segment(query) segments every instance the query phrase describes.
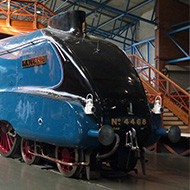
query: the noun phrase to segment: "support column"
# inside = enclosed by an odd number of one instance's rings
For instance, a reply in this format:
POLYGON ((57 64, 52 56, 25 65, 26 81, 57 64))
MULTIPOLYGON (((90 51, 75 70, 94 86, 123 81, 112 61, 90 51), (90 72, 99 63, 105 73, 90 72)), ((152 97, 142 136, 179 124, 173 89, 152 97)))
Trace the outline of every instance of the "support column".
POLYGON ((6 24, 9 28, 11 25, 11 0, 8 0, 7 4, 8 3, 7 15, 6 24))
MULTIPOLYGON (((175 45, 169 38, 167 33, 173 30, 170 26, 175 24, 189 20, 189 7, 188 5, 175 0, 158 0, 158 2, 156 10, 156 21, 158 24, 157 28, 155 30, 155 47, 156 67, 157 69, 162 72, 162 68, 163 70, 168 62, 168 60, 169 60, 181 57, 179 56, 184 56, 175 45)), ((185 41, 187 40, 182 39, 185 41)))

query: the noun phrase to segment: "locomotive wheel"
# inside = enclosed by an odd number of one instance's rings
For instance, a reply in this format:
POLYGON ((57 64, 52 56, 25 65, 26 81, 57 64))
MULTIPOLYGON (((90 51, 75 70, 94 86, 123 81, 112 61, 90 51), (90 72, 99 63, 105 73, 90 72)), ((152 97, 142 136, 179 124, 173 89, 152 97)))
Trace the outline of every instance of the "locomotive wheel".
MULTIPOLYGON (((82 150, 74 149, 75 148, 61 147, 57 146, 55 150, 55 156, 58 160, 70 163, 73 163, 82 161, 84 156, 83 157, 83 152, 82 150)), ((79 177, 79 175, 82 169, 82 166, 68 166, 61 164, 57 163, 57 165, 58 169, 63 176, 68 177, 75 177, 75 178, 79 177)))
POLYGON ((7 157, 14 157, 14 156, 19 150, 20 141, 20 137, 18 136, 13 128, 10 124, 1 123, 0 126, 0 152, 2 156, 7 157))
POLYGON ((36 142, 31 141, 29 142, 26 140, 22 138, 21 141, 21 154, 24 161, 26 163, 30 165, 33 164, 35 164, 39 161, 40 157, 33 155, 29 153, 29 149, 32 152, 37 153, 37 149, 36 142))

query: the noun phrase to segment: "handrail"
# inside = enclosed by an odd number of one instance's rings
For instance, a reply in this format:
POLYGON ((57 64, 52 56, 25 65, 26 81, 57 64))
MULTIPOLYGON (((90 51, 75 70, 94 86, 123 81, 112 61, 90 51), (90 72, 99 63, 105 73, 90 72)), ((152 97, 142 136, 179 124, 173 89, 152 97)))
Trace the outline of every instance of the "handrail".
POLYGON ((0 1, 0 6, 1 4, 3 8, 0 8, 0 14, 6 17, 7 25, 11 25, 11 20, 19 20, 23 21, 25 19, 28 21, 33 22, 33 28, 36 29, 37 29, 37 23, 40 22, 43 24, 45 23, 47 24, 49 18, 55 15, 55 13, 41 3, 36 1, 24 0, 5 0, 1 2, 0 1), (14 7, 14 10, 11 9, 11 7, 14 7), (14 17, 17 16, 17 18, 14 17))
POLYGON ((181 109, 187 114, 188 114, 188 124, 190 128, 190 94, 170 79, 163 74, 150 64, 145 61, 137 55, 130 55, 127 57, 131 58, 132 62, 140 76, 146 81, 150 84, 157 90, 162 93, 171 101, 181 109))

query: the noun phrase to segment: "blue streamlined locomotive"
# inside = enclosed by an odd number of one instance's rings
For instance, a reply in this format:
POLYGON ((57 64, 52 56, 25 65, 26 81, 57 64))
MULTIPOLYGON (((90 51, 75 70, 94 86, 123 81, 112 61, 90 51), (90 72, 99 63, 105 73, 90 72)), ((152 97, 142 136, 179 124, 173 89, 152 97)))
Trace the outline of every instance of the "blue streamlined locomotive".
MULTIPOLYGON (((22 158, 26 163, 31 164, 36 163, 40 157, 48 159, 57 163, 58 168, 63 175, 69 177, 78 177, 82 172, 86 171, 88 179, 90 175, 90 170, 97 166, 101 166, 102 162, 107 163, 114 169, 120 170, 126 172, 133 170, 136 164, 139 152, 141 157, 142 165, 144 158, 144 152, 143 147, 155 142, 157 139, 157 135, 166 134, 168 131, 160 129, 160 117, 151 112, 141 81, 126 55, 117 47, 109 42, 86 34, 85 13, 81 11, 73 11, 54 16, 49 21, 49 26, 44 29, 18 36, 7 38, 0 41, 0 151, 3 156, 8 157, 13 157, 16 152, 21 151, 22 158)), ((176 139, 179 135, 178 128, 173 128, 168 134, 176 139)))

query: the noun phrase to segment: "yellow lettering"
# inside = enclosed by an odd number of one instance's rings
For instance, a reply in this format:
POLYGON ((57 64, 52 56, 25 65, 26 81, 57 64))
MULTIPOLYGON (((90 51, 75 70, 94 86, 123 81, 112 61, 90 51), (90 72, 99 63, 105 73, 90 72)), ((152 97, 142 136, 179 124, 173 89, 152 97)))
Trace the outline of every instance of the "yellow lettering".
POLYGON ((119 117, 118 121, 118 125, 121 125, 121 119, 119 117))
POLYGON ((141 125, 141 119, 137 119, 136 123, 138 124, 136 125, 141 125))
POLYGON ((111 125, 118 125, 118 120, 113 118, 111 120, 111 125))
POLYGON ((133 125, 135 125, 135 120, 133 119, 129 122, 133 125))
POLYGON ((142 122, 143 125, 146 125, 147 123, 146 119, 143 119, 142 122))
POLYGON ((125 119, 124 124, 129 125, 129 119, 125 119))

